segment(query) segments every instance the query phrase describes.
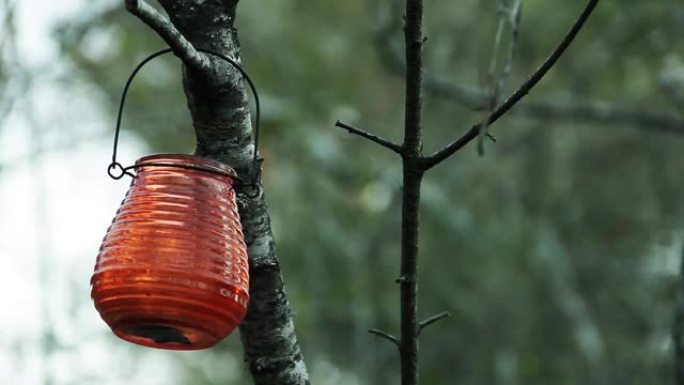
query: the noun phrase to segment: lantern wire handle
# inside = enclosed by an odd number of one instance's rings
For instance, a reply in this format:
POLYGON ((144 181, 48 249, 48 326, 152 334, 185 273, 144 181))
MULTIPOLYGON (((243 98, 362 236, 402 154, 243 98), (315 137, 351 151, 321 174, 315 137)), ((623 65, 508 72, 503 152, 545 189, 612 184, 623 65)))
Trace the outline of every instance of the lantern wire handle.
MULTIPOLYGON (((129 89, 133 80, 138 73, 147 63, 160 56, 172 52, 172 49, 168 48, 156 52, 143 59, 134 69, 125 84, 119 106, 116 124, 112 155, 112 161, 108 167, 108 174, 112 179, 117 180, 121 179, 125 175, 136 177, 131 171, 140 165, 134 165, 125 167, 117 161, 118 144, 119 140, 123 113, 126 99, 129 89)), ((257 181, 260 174, 258 164, 258 150, 260 126, 260 99, 255 84, 245 70, 234 60, 223 54, 210 50, 197 48, 198 51, 218 57, 233 66, 242 76, 248 84, 254 97, 255 109, 254 151, 251 170, 251 186, 256 186, 257 181)), ((160 164, 162 166, 172 166, 174 165, 160 164)), ((156 165, 147 162, 145 165, 156 165)))

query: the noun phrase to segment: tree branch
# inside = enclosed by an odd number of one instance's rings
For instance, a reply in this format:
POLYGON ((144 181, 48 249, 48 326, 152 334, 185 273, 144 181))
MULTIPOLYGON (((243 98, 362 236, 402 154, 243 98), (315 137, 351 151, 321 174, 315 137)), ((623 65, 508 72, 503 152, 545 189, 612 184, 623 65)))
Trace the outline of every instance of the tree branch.
POLYGON ((521 0, 515 0, 509 10, 509 5, 507 0, 501 0, 499 12, 499 20, 492 57, 489 70, 487 77, 487 111, 481 123, 478 138, 477 148, 480 155, 484 155, 484 140, 486 135, 488 135, 488 115, 491 114, 499 102, 500 96, 511 73, 513 61, 519 35, 522 10, 521 0), (496 73, 499 66, 497 63, 504 29, 508 24, 511 35, 505 62, 498 75, 496 73))
POLYGON ((427 319, 423 321, 419 322, 418 326, 419 328, 419 332, 421 332, 427 327, 443 319, 448 318, 451 316, 451 312, 442 312, 427 319))
MULTIPOLYGON (((557 62, 574 40, 577 35, 591 15, 599 0, 589 0, 589 1, 581 14, 558 46, 541 66, 530 76, 528 80, 501 105, 492 113, 486 121, 486 125, 491 125, 504 115, 530 92, 557 62)), ((428 170, 448 158, 475 138, 476 138, 480 130, 481 123, 474 126, 464 135, 432 155, 423 159, 422 165, 424 170, 428 170)))
POLYGON ((395 346, 400 347, 400 342, 398 338, 390 334, 380 330, 374 329, 369 329, 368 332, 377 336, 388 340, 394 344, 395 346))
POLYGON ((527 103, 519 107, 522 113, 535 118, 549 120, 570 120, 579 122, 629 125, 646 130, 673 134, 684 135, 684 120, 676 114, 635 109, 630 107, 610 104, 603 102, 584 103, 580 104, 565 103, 558 101, 547 101, 542 103, 538 102, 527 103))
POLYGON ((371 141, 382 146, 391 150, 399 154, 402 152, 402 147, 399 145, 390 141, 375 135, 363 130, 352 126, 338 120, 334 126, 346 129, 349 133, 355 134, 371 141))
POLYGON ((173 51, 185 64, 194 69, 199 70, 205 70, 209 68, 210 64, 208 58, 195 49, 195 48, 172 23, 143 0, 125 0, 126 7, 128 11, 140 19, 156 32, 170 47, 173 51))
MULTIPOLYGON (((518 106, 515 112, 530 118, 558 121, 577 121, 589 123, 616 124, 632 126, 646 130, 684 135, 684 119, 674 113, 644 110, 628 106, 601 101, 583 102, 579 103, 556 100, 546 100, 542 101, 529 101, 518 106)), ((436 95, 454 100, 476 110, 482 109, 484 105, 485 95, 474 87, 469 87, 450 82, 444 79, 431 78, 426 80, 426 90, 436 95)))
POLYGON ((522 0, 514 0, 514 1, 510 9, 506 9, 505 13, 507 17, 507 21, 510 27, 510 42, 505 63, 501 73, 497 87, 497 103, 501 92, 503 91, 511 75, 513 63, 518 44, 520 33, 522 17, 522 0))
POLYGON ((480 156, 484 155, 484 137, 488 130, 488 117, 497 106, 501 91, 499 87, 500 83, 497 78, 496 71, 498 68, 498 60, 500 48, 504 30, 506 26, 506 16, 504 11, 507 2, 504 0, 499 0, 497 12, 498 16, 497 29, 495 35, 492 55, 487 73, 485 77, 486 80, 484 86, 486 97, 486 108, 479 128, 477 144, 477 151, 480 156))
MULTIPOLYGON (((572 101, 566 102, 550 100, 537 100, 518 105, 515 111, 529 118, 562 121, 568 120, 592 123, 628 125, 647 130, 684 135, 684 119, 674 113, 644 110, 625 105, 610 103, 603 101, 576 102, 572 101)), ((457 83, 443 77, 432 75, 425 78, 425 90, 438 97, 448 98, 474 111, 480 111, 486 108, 487 96, 485 92, 477 87, 457 83)), ((404 75, 405 67, 399 52, 392 47, 391 40, 391 35, 398 28, 395 23, 383 23, 381 27, 375 34, 375 44, 381 60, 386 67, 396 75, 404 75)), ((666 81, 662 85, 671 98, 677 97, 670 92, 679 82, 666 81)), ((672 100, 673 104, 677 107, 677 100, 672 100)))
POLYGON ((422 128, 424 49, 425 37, 423 31, 424 0, 405 0, 404 36, 406 68, 405 87, 404 136, 402 156, 403 164, 401 256, 400 277, 400 298, 401 330, 400 339, 401 385, 419 385, 419 348, 417 312, 418 308, 418 294, 419 238, 421 187, 423 173, 420 168, 422 156, 422 128))

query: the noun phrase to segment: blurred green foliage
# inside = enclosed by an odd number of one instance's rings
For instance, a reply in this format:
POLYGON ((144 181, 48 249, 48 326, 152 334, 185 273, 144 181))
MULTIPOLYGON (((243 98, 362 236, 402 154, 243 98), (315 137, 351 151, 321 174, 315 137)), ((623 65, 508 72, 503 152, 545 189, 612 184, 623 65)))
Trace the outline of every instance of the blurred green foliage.
MULTIPOLYGON (((448 309, 454 316, 426 330, 421 339, 421 375, 423 384, 665 384, 673 382, 671 328, 677 267, 684 210, 684 175, 684 134, 661 134, 644 127, 581 123, 568 119, 554 123, 514 113, 492 127, 497 139, 482 159, 469 147, 431 172, 425 180, 422 212, 420 312, 423 317, 448 309)), ((399 268, 400 162, 395 155, 332 127, 336 119, 349 121, 393 139, 401 138, 403 115, 403 80, 387 68, 378 53, 377 32, 401 16, 401 2, 385 0, 351 1, 241 1, 238 18, 244 63, 259 87, 264 102, 263 153, 266 159, 264 177, 281 260, 301 342, 315 384, 397 384, 398 368, 396 348, 365 333, 371 326, 393 331, 398 329, 398 288, 393 284, 399 268)), ((529 100, 602 101, 648 110, 678 112, 673 96, 663 91, 667 73, 684 71, 684 5, 678 0, 624 3, 608 0, 601 2, 587 28, 546 80, 529 96, 529 100)), ((153 32, 123 10, 123 4, 105 2, 100 13, 64 25, 57 33, 64 55, 73 63, 77 80, 98 85, 113 115, 124 80, 138 60, 164 44, 153 32)), ((427 74, 477 87, 479 67, 490 52, 496 20, 493 2, 483 8, 475 1, 426 1, 427 74)), ((133 88, 124 126, 145 140, 153 151, 192 151, 194 138, 182 91, 180 65, 169 57, 149 66, 133 88)), ((545 58, 579 13, 583 2, 524 0, 523 24, 509 89, 518 84, 545 58)), ((239 359, 239 340, 234 337, 217 348, 182 358, 189 371, 181 383, 206 384, 248 383, 248 373, 239 365, 222 365, 239 359)), ((425 113, 425 152, 434 151, 482 117, 452 101, 428 95, 425 113)), ((397 28, 389 45, 402 49, 402 33, 397 28)), ((667 83, 682 90, 684 83, 667 83)))

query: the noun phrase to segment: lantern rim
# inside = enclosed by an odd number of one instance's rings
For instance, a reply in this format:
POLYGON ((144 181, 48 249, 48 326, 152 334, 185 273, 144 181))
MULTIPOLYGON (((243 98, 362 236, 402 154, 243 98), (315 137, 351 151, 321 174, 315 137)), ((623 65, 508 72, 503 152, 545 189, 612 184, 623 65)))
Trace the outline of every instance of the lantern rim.
POLYGON ((239 179, 236 171, 231 167, 213 159, 208 158, 195 155, 166 153, 159 153, 145 156, 137 159, 134 168, 150 166, 164 166, 186 168, 190 168, 219 174, 227 176, 233 179, 239 179))

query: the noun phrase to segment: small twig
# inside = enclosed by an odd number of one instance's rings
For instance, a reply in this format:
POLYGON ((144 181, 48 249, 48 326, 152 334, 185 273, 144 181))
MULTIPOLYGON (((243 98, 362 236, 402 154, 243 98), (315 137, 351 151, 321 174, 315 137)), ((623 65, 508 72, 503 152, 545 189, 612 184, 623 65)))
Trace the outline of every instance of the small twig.
POLYGON ((501 83, 495 74, 498 67, 498 60, 500 48, 504 30, 506 26, 507 12, 506 8, 507 2, 504 0, 500 0, 498 12, 499 16, 497 30, 495 36, 491 59, 487 73, 484 87, 486 96, 486 106, 482 120, 479 128, 477 144, 477 151, 480 156, 484 156, 484 140, 488 130, 488 117, 497 106, 500 92, 499 86, 501 83))
POLYGON ((504 89, 512 71, 512 65, 517 45, 520 30, 520 26, 522 14, 522 4, 521 0, 515 0, 510 9, 508 7, 508 1, 504 1, 502 5, 498 30, 496 35, 494 52, 488 75, 489 88, 486 115, 481 123, 478 144, 478 152, 480 156, 484 155, 484 140, 485 136, 492 138, 488 129, 488 117, 498 105, 501 93, 504 89), (511 36, 505 62, 497 80, 495 77, 495 72, 498 66, 497 64, 499 48, 501 43, 502 34, 506 24, 509 25, 511 36))
MULTIPOLYGON (((535 71, 521 87, 517 90, 501 105, 491 114, 490 114, 486 124, 491 125, 504 115, 531 91, 556 63, 571 44, 592 13, 599 0, 589 0, 589 1, 582 13, 558 46, 542 65, 535 71)), ((477 137, 482 124, 476 124, 468 132, 431 156, 423 158, 422 164, 423 170, 427 170, 435 166, 449 157, 477 137)))
POLYGON ((401 146, 388 140, 375 135, 363 130, 352 126, 347 124, 340 121, 337 121, 335 125, 337 127, 344 128, 349 132, 357 135, 367 139, 389 149, 401 155, 402 150, 401 146))
POLYGON ((511 40, 508 49, 506 61, 502 70, 497 87, 498 92, 497 97, 497 104, 500 94, 504 89, 512 71, 512 66, 516 51, 520 33, 520 29, 522 18, 522 0, 515 0, 510 10, 507 10, 508 21, 510 25, 511 40))
POLYGON ((388 340, 393 343, 398 347, 400 347, 400 342, 398 338, 390 334, 380 330, 374 329, 369 329, 368 332, 377 336, 388 340))
POLYGON ((419 327, 419 331, 421 331, 427 327, 443 319, 451 317, 451 313, 447 311, 444 312, 440 313, 429 318, 423 321, 419 322, 418 327, 419 327))
POLYGON ((143 0, 125 0, 127 10, 139 18, 155 31, 168 44, 175 54, 187 65, 199 70, 210 68, 210 62, 208 58, 195 49, 195 48, 172 23, 143 0))

